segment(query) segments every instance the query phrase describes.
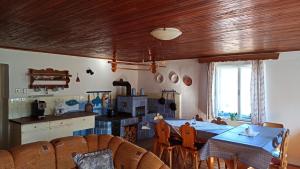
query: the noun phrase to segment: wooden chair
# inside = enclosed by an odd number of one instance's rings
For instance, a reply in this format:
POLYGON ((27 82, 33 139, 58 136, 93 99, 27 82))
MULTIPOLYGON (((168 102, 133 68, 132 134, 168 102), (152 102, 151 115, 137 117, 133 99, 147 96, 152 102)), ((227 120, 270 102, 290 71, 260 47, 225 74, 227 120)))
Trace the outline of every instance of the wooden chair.
POLYGON ((273 158, 271 164, 270 163, 269 169, 287 169, 288 163, 287 158, 288 142, 289 138, 289 134, 290 132, 288 128, 283 137, 283 140, 280 147, 280 154, 279 159, 277 159, 273 158))
POLYGON ((203 121, 203 117, 202 119, 198 113, 195 117, 196 121, 203 121))
POLYGON ((189 123, 186 123, 180 127, 180 131, 182 139, 181 152, 181 153, 183 160, 183 164, 185 167, 185 163, 187 160, 188 155, 191 154, 193 159, 191 160, 195 161, 195 167, 196 169, 200 168, 201 164, 201 160, 199 159, 200 155, 199 156, 199 151, 203 146, 205 144, 201 143, 198 143, 196 139, 196 132, 195 128, 191 127, 189 123))
POLYGON ((168 154, 169 160, 169 165, 171 169, 172 169, 172 162, 173 150, 181 143, 177 142, 170 142, 171 131, 170 127, 164 120, 160 120, 156 125, 155 130, 156 128, 157 141, 156 145, 157 144, 159 151, 159 158, 162 158, 163 152, 166 150, 168 154))
POLYGON ((279 123, 265 122, 261 125, 265 127, 278 128, 284 128, 284 125, 279 123))
POLYGON ((227 124, 222 118, 218 117, 217 118, 212 120, 211 123, 214 123, 220 125, 227 125, 227 124))

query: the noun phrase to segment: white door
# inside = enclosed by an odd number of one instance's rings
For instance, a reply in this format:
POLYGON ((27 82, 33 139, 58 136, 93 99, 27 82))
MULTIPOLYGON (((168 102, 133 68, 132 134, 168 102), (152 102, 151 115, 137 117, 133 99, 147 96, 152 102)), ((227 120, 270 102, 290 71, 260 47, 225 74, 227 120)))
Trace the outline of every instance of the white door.
POLYGON ((8 124, 9 126, 8 119, 8 106, 9 88, 9 80, 8 65, 6 64, 0 64, 0 149, 4 149, 8 148, 9 141, 8 124))

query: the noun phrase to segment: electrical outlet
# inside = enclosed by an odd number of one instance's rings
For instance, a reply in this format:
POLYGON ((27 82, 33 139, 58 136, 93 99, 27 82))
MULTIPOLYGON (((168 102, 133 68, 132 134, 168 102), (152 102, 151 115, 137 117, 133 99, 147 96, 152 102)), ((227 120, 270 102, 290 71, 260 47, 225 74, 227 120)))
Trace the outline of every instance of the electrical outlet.
POLYGON ((21 89, 20 88, 16 88, 15 91, 16 95, 17 94, 21 93, 21 89))

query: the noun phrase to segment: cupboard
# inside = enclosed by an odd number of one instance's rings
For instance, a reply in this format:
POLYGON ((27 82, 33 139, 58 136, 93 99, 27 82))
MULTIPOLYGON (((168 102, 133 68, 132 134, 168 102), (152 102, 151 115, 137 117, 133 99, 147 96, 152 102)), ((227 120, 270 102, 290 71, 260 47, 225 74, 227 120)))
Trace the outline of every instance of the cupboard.
POLYGON ((72 136, 74 131, 89 129, 94 128, 95 126, 95 116, 93 115, 89 115, 91 116, 78 117, 66 119, 59 120, 55 120, 43 122, 39 122, 28 124, 24 124, 20 123, 10 122, 10 129, 11 141, 10 139, 11 145, 9 146, 14 146, 33 142, 40 141, 50 141, 56 138, 64 137, 68 136, 72 136))

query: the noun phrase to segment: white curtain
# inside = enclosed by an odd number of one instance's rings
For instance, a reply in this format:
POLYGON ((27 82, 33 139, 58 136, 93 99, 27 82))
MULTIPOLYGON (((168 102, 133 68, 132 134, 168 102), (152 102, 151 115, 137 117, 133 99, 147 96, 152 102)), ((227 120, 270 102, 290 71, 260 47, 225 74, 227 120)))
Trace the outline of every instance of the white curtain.
POLYGON ((252 65, 251 82, 251 122, 254 124, 259 124, 265 121, 266 117, 265 110, 265 90, 264 71, 264 62, 260 60, 254 60, 256 61, 252 61, 252 65))
POLYGON ((207 107, 207 119, 210 119, 215 118, 214 104, 214 100, 215 94, 214 95, 215 79, 215 64, 214 62, 210 62, 208 68, 208 85, 207 102, 208 100, 207 107))

